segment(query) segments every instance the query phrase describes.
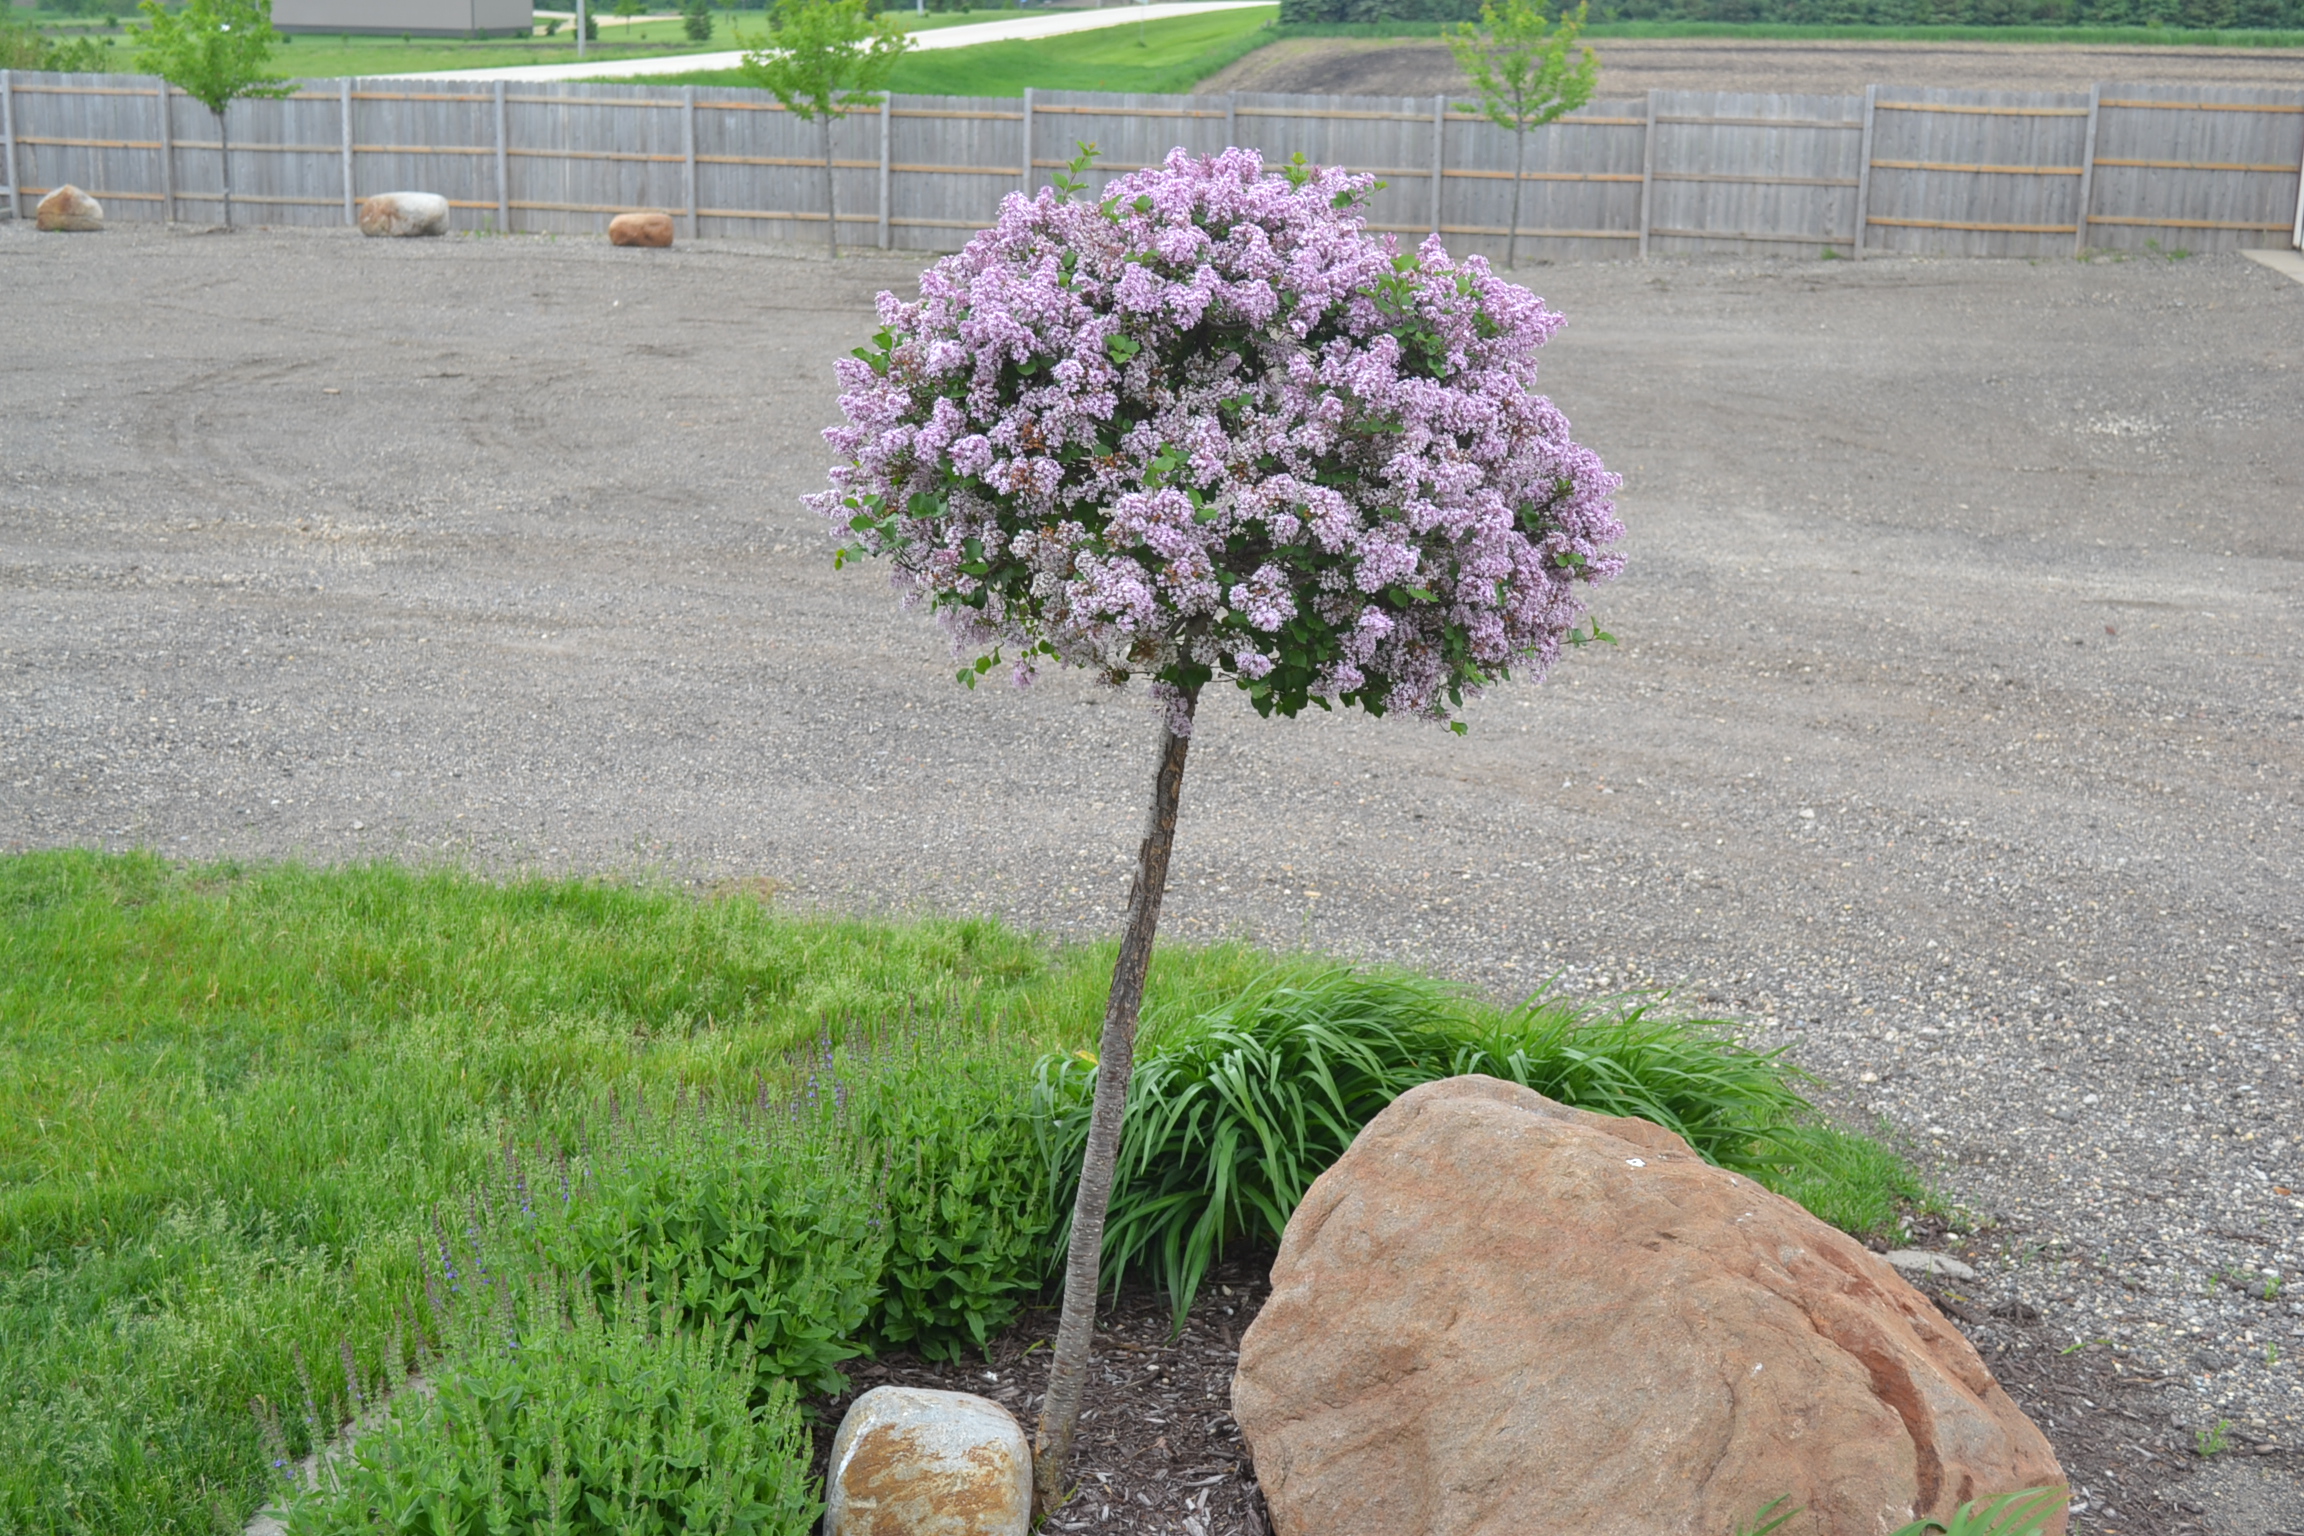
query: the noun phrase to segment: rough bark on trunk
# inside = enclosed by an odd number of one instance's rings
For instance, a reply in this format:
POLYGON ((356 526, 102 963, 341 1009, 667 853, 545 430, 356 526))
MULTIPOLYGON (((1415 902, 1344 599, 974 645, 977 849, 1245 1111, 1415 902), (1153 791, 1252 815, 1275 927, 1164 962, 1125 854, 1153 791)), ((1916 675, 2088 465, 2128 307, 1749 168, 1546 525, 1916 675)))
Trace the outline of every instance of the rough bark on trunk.
MULTIPOLYGON (((1071 1227, 1061 1318, 1038 1428, 1035 1456, 1036 1505, 1044 1515, 1060 1506, 1086 1383, 1100 1275, 1101 1245, 1119 1145, 1145 979, 1165 886, 1189 741, 1164 722, 1160 733, 1151 804, 1129 899, 1128 914, 1101 1033, 1091 1121, 1071 1227)), ((1188 718, 1197 698, 1188 697, 1184 705, 1188 718)))
POLYGON ((1523 128, 1516 132, 1516 151, 1511 229, 1508 241, 1507 270, 1516 267, 1517 243, 1521 220, 1526 136, 1526 132, 1523 128))
POLYGON ((217 112, 221 164, 223 226, 229 230, 232 226, 231 176, 227 120, 225 112, 217 112))
POLYGON ((819 120, 826 192, 828 247, 829 255, 837 257, 837 213, 835 195, 831 115, 828 111, 819 113, 819 120))

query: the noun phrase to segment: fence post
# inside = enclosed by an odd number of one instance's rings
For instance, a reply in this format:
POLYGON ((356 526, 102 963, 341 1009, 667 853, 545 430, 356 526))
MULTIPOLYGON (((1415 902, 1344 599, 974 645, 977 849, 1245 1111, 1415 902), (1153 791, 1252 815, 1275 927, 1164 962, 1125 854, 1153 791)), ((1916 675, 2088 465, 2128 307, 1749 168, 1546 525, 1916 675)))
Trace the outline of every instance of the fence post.
POLYGON ((13 112, 13 70, 0 69, 0 150, 4 150, 5 166, 0 169, 5 171, 8 195, 7 212, 12 220, 21 218, 20 196, 13 112))
POLYGON ((1020 187, 1025 197, 1030 198, 1032 191, 1034 88, 1026 87, 1023 93, 1021 129, 1022 133, 1022 169, 1020 187))
POLYGON ((1444 157, 1445 127, 1448 99, 1445 94, 1435 95, 1433 124, 1434 132, 1431 162, 1430 233, 1435 237, 1440 234, 1442 222, 1442 193, 1444 182, 1444 157))
POLYGON ((1873 156, 1876 93, 1877 84, 1868 84, 1865 91, 1862 125, 1860 134, 1859 169, 1853 255, 1856 260, 1866 259, 1869 221, 1869 185, 1873 156))
POLYGON ((499 234, 511 233, 511 217, 508 161, 508 112, 505 81, 494 81, 493 97, 495 137, 495 161, 499 234))
POLYGON ((1237 92, 1226 92, 1226 105, 1225 149, 1237 148, 1237 92))
POLYGON ((172 110, 168 82, 164 79, 157 82, 156 96, 159 116, 159 131, 158 135, 164 224, 175 222, 175 204, 173 178, 172 110))
POLYGON ((882 250, 889 249, 891 241, 891 167, 892 93, 883 92, 880 116, 879 214, 878 244, 882 250))
POLYGON ((2084 253, 2087 246, 2089 217, 2092 204, 2092 187, 2098 129, 2101 83, 2091 85, 2089 108, 2086 122, 2082 169, 2076 219, 2074 255, 2076 259, 2084 253))
POLYGON ((1656 124, 1657 92, 1652 88, 1647 94, 1639 209, 1640 225, 1638 241, 1638 258, 1644 261, 1648 258, 1652 223, 1651 194, 1654 165, 1654 137, 1656 124))
POLYGON ((2292 248, 2304 249, 2304 162, 2299 163, 2299 191, 2294 223, 2292 229, 2292 248))
POLYGON ((345 221, 348 226, 357 225, 354 168, 353 79, 345 76, 340 83, 340 117, 342 186, 345 221))
POLYGON ((700 229, 696 123, 696 86, 690 85, 683 88, 683 137, 688 234, 690 239, 698 238, 700 229))

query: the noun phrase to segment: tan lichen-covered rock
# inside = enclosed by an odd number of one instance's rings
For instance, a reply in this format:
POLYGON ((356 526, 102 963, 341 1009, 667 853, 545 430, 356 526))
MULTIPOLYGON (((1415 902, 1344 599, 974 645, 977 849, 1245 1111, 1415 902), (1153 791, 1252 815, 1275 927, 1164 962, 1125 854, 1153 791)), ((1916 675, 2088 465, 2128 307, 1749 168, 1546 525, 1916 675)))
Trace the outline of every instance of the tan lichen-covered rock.
POLYGON ((97 199, 73 185, 67 184, 55 188, 40 200, 36 209, 36 229, 47 232, 95 232, 103 229, 103 210, 97 199))
POLYGON ((1826 1536, 1876 1536, 1982 1496, 2065 1482, 2050 1446, 1931 1303, 1859 1244, 1745 1178, 1707 1165, 1677 1137, 1653 1124, 1571 1110, 1517 1085, 1472 1075, 1412 1089, 1374 1119, 1312 1188, 1287 1227, 1267 1304, 1243 1339, 1233 1401, 1279 1536, 1517 1536, 1534 1528, 1597 1536, 1723 1536, 1784 1495, 1826 1536))
POLYGON ((1027 1536, 1031 1525, 1032 1453, 1016 1420, 1000 1405, 973 1394, 883 1386, 863 1394, 850 1408, 836 1433, 827 1478, 824 1536, 1027 1536))
POLYGON ((398 192, 374 195, 361 201, 356 211, 357 228, 366 237, 424 237, 445 234, 451 206, 446 198, 437 194, 414 192, 398 192))
POLYGON ((660 212, 635 212, 616 215, 609 225, 609 237, 612 245, 649 248, 665 248, 673 244, 674 228, 670 215, 660 212))

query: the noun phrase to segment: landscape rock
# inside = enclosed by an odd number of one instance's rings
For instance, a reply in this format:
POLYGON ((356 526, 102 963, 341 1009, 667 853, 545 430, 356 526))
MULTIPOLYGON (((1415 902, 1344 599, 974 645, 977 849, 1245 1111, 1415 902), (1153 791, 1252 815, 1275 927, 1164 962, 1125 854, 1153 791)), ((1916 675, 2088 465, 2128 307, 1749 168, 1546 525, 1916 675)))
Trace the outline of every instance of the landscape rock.
POLYGON ((673 221, 668 214, 660 212, 636 212, 617 215, 609 225, 609 237, 612 245, 651 248, 665 248, 672 245, 674 233, 673 221))
POLYGON ((450 205, 445 197, 435 194, 416 192, 398 192, 375 195, 360 202, 357 211, 357 223, 362 235, 372 237, 416 237, 442 235, 447 230, 450 205))
POLYGON ((1031 1525, 1032 1453, 1016 1420, 1000 1405, 969 1393, 883 1386, 859 1396, 843 1418, 832 1447, 826 1490, 825 1536, 1027 1536, 1031 1525))
POLYGON ((36 229, 45 232, 95 232, 103 229, 103 210, 96 199, 75 186, 68 184, 54 188, 38 203, 36 211, 36 229))
POLYGON ((1903 1273, 1935 1276, 1966 1281, 1974 1281, 1978 1274, 1971 1266, 1949 1255, 1931 1251, 1906 1249, 1890 1251, 1880 1256, 1890 1265, 1903 1273))
POLYGON ((1504 1536, 1541 1526, 1588 1536, 1719 1536, 1780 1497, 1810 1512, 1801 1526, 1841 1536, 1887 1532, 1976 1498, 2065 1481, 2050 1446, 1931 1303, 1860 1245, 1744 1177, 1706 1165, 1676 1136, 1652 1124, 1568 1109, 1516 1084, 1474 1075, 1425 1084, 1394 1101, 1314 1184, 1286 1229, 1268 1301, 1242 1341, 1233 1405, 1279 1536, 1504 1536))

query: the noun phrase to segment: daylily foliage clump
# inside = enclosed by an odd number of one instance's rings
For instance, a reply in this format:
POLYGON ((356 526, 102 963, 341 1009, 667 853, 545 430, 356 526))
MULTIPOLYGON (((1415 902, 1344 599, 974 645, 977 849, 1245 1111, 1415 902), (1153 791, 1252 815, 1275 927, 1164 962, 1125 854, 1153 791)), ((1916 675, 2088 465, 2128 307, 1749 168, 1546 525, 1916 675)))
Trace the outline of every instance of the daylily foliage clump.
POLYGON ((1563 319, 1475 256, 1455 261, 1436 237, 1412 252, 1365 228, 1371 178, 1295 163, 1270 172, 1252 150, 1199 158, 1176 149, 1162 166, 1114 179, 1094 201, 1050 191, 1005 199, 997 224, 923 276, 918 302, 881 295, 877 342, 841 364, 845 423, 826 433, 844 460, 813 505, 851 531, 858 552, 891 557, 901 589, 934 607, 980 676, 1008 654, 1022 682, 1043 657, 1159 684, 1179 736, 1205 683, 1229 675, 1265 714, 1339 703, 1451 721, 1467 694, 1518 671, 1538 677, 1583 633, 1581 588, 1620 569, 1612 493, 1620 484, 1535 387, 1536 353, 1563 319))

